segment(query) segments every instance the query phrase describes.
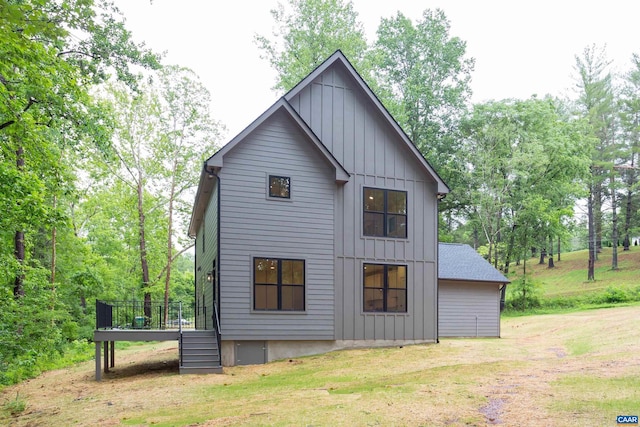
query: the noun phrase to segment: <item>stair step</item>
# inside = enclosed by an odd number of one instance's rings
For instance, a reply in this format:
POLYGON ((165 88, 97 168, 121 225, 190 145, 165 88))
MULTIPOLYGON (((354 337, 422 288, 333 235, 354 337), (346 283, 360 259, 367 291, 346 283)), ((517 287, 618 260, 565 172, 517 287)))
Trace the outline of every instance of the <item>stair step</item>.
POLYGON ((220 374, 224 372, 221 366, 213 367, 207 367, 203 368, 199 367, 186 367, 180 366, 180 374, 208 374, 215 373, 220 374))
POLYGON ((183 331, 182 335, 181 346, 182 362, 180 368, 180 374, 192 373, 196 374, 213 373, 222 373, 221 359, 220 355, 215 331, 207 330, 197 330, 193 331, 183 331))

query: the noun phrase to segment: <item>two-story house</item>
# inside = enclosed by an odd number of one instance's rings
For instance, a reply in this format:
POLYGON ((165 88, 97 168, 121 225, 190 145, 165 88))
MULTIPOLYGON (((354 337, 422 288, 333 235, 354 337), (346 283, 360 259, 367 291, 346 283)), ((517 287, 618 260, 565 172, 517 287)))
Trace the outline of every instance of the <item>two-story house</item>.
POLYGON ((438 337, 438 200, 450 191, 343 54, 337 51, 204 163, 188 233, 195 238, 196 329, 216 330, 223 365, 257 363, 344 348, 436 342, 438 337))

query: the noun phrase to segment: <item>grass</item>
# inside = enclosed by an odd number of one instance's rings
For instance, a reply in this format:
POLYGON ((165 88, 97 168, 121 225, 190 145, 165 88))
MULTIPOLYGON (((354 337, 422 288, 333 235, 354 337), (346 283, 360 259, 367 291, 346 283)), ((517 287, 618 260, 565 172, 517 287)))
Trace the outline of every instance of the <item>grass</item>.
POLYGON ((605 248, 599 255, 595 271, 595 280, 591 281, 586 280, 587 274, 588 250, 562 254, 561 261, 555 261, 555 268, 548 268, 546 264, 539 264, 537 258, 528 259, 526 267, 529 286, 533 285, 533 289, 527 292, 526 310, 521 309, 524 304, 518 297, 522 295, 519 285, 523 277, 524 265, 515 266, 509 277, 512 282, 507 289, 507 307, 506 316, 516 316, 546 313, 558 313, 628 304, 637 304, 640 300, 640 285, 636 279, 640 274, 640 249, 634 245, 629 252, 618 250, 618 270, 611 270, 612 248, 605 248))
MULTIPOLYGON (((578 296, 587 293, 595 293, 605 291, 609 286, 627 290, 633 290, 639 286, 638 277, 640 273, 640 247, 632 246, 629 251, 618 250, 618 270, 611 270, 612 248, 604 248, 599 255, 594 274, 595 281, 587 281, 588 251, 585 250, 561 254, 561 261, 554 261, 555 268, 549 269, 546 264, 542 265, 538 264, 538 258, 531 258, 527 260, 527 272, 533 280, 541 284, 542 297, 546 298, 578 296)), ((516 270, 516 274, 509 277, 513 281, 522 276, 523 267, 521 264, 516 270)))
POLYGON ((637 412, 640 393, 638 388, 640 357, 633 348, 640 340, 640 306, 630 306, 570 313, 507 318, 502 323, 502 339, 447 339, 438 344, 343 351, 258 365, 226 368, 223 375, 178 375, 176 343, 149 343, 116 351, 116 367, 97 384, 93 379, 93 362, 86 362, 63 370, 48 372, 35 379, 7 388, 0 393, 0 402, 7 402, 0 414, 0 423, 18 427, 34 425, 229 426, 286 426, 293 425, 336 426, 403 425, 448 426, 483 425, 500 422, 504 425, 613 425, 617 415, 637 412), (6 407, 18 394, 27 408, 12 415, 6 407))

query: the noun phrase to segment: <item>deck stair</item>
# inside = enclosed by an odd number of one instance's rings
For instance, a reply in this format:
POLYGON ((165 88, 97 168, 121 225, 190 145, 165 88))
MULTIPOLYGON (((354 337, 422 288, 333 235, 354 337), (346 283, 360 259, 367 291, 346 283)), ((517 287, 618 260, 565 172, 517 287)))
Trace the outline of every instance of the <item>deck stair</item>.
POLYGON ((183 330, 180 342, 180 353, 181 357, 180 364, 180 374, 194 374, 217 373, 222 373, 222 369, 220 353, 217 342, 215 331, 211 330, 183 330))

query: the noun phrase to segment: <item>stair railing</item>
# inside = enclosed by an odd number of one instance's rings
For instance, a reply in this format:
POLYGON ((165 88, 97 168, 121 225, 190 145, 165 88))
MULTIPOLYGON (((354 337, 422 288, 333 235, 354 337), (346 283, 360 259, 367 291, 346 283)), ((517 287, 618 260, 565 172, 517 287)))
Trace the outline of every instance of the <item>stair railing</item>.
POLYGON ((182 305, 180 301, 178 310, 179 316, 178 315, 179 331, 179 363, 181 367, 183 364, 183 343, 182 322, 182 305))
MULTIPOLYGON (((214 329, 215 331, 218 348, 218 353, 221 359, 221 355, 222 350, 221 345, 221 334, 220 321, 217 306, 217 304, 213 304, 214 308, 215 320, 214 329)), ((220 359, 220 363, 221 365, 221 361, 220 359)))

